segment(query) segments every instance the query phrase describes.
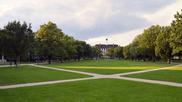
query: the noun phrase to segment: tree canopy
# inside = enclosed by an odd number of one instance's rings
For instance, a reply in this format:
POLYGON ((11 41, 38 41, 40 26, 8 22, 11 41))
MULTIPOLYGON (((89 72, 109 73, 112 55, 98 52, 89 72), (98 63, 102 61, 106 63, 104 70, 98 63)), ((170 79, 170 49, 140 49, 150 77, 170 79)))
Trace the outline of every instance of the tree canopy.
POLYGON ((177 14, 174 15, 174 19, 175 18, 172 22, 171 24, 172 34, 170 36, 170 45, 172 48, 173 55, 182 55, 182 12, 179 13, 178 11, 177 14))
POLYGON ((150 27, 144 30, 142 34, 138 35, 133 41, 132 43, 127 46, 125 46, 123 52, 124 58, 138 60, 153 60, 153 61, 161 59, 167 60, 169 64, 171 62, 171 58, 174 56, 178 56, 179 58, 179 60, 182 55, 182 13, 177 12, 174 16, 175 19, 172 21, 171 25, 167 26, 153 25, 150 27))
POLYGON ((7 55, 7 59, 12 60, 17 64, 16 62, 21 59, 22 56, 26 54, 30 46, 30 44, 33 39, 33 34, 31 28, 31 24, 27 25, 27 23, 25 22, 21 24, 19 21, 12 21, 14 22, 9 22, 4 28, 1 32, 0 36, 2 48, 1 51, 6 57, 7 55))
POLYGON ((52 60, 57 60, 62 62, 65 60, 75 59, 79 59, 77 60, 89 58, 99 57, 101 52, 97 48, 93 47, 90 46, 90 45, 83 41, 76 40, 72 37, 67 35, 59 28, 58 28, 56 24, 52 22, 49 22, 46 24, 41 25, 37 32, 33 32, 31 28, 31 24, 27 25, 27 23, 26 22, 22 23, 19 21, 12 21, 14 22, 10 22, 3 28, 5 29, 0 29, 0 47, 1 45, 0 51, 1 55, 4 55, 8 61, 14 61, 15 63, 18 61, 24 61, 22 60, 28 61, 26 60, 33 61, 44 61, 48 60, 50 64, 52 60))

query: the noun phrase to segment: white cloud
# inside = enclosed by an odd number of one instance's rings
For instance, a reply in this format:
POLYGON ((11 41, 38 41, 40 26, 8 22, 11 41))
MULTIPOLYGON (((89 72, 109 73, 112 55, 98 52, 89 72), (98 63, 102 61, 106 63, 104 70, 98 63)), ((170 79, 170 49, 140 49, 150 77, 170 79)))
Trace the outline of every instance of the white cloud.
POLYGON ((92 45, 99 44, 104 44, 108 43, 113 44, 118 44, 122 46, 125 46, 132 42, 132 41, 135 37, 136 36, 142 33, 142 32, 144 28, 140 28, 142 29, 137 29, 127 32, 119 34, 113 34, 108 36, 104 36, 93 38, 86 40, 86 42, 92 45), (108 42, 106 42, 106 38, 108 38, 108 42))
POLYGON ((106 43, 105 39, 107 38, 111 39, 109 41, 109 43, 113 44, 112 43, 118 44, 122 46, 128 45, 128 44, 132 42, 132 41, 137 35, 142 33, 144 29, 148 27, 149 26, 156 24, 163 25, 169 25, 174 18, 174 14, 178 11, 180 11, 182 6, 182 1, 180 0, 178 1, 176 1, 176 2, 165 7, 160 9, 157 11, 151 14, 147 14, 145 13, 141 14, 137 13, 138 14, 134 13, 133 12, 133 16, 137 16, 142 17, 149 22, 149 25, 148 25, 144 28, 137 29, 129 31, 124 33, 118 34, 113 34, 109 36, 104 36, 93 38, 86 40, 86 42, 92 45, 98 44, 101 43, 102 44, 106 43))
POLYGON ((13 9, 13 8, 5 5, 1 5, 3 6, 0 6, 0 16, 2 16, 7 12, 13 9))
POLYGON ((158 10, 161 6, 168 4, 169 0, 154 0, 148 1, 136 0, 131 2, 127 0, 50 0, 1 0, 0 7, 0 18, 1 24, 0 22, 1 27, 5 25, 9 21, 15 20, 15 19, 32 23, 35 31, 40 24, 48 22, 50 20, 58 24, 65 32, 65 28, 69 35, 69 32, 78 38, 80 38, 83 36, 91 39, 85 40, 91 44, 101 43, 105 43, 105 39, 106 37, 110 39, 109 42, 112 43, 117 43, 121 45, 126 45, 131 42, 136 35, 142 32, 143 28, 139 29, 136 28, 147 26, 149 21, 151 25, 152 24, 168 24, 171 19, 173 18, 173 14, 177 11, 179 11, 179 8, 182 7, 182 1, 179 0, 175 3, 165 7, 160 10, 158 10), (113 35, 92 38, 90 37, 105 35, 104 33, 108 33, 113 35), (157 11, 151 14, 146 14, 146 12, 153 12, 154 9, 159 11, 157 11), (125 33, 111 33, 114 32, 122 32, 129 31, 125 33), (127 31, 131 29, 135 29, 137 30, 127 31), (91 34, 95 33, 95 35, 91 34), (152 5, 149 4, 152 3, 152 5), (141 16, 138 15, 143 15, 141 16), (75 35, 74 34, 79 34, 75 35))
POLYGON ((174 14, 178 11, 180 11, 182 8, 181 9, 182 5, 182 0, 177 0, 176 2, 161 9, 156 12, 155 12, 151 14, 143 14, 142 17, 144 18, 152 24, 169 25, 174 18, 174 14))
MULTIPOLYGON (((111 7, 108 6, 110 6, 110 2, 109 1, 101 0, 63 0, 52 0, 50 3, 50 0, 17 0, 5 0, 1 2, 0 7, 0 20, 4 18, 11 17, 10 19, 14 20, 15 19, 21 20, 25 20, 29 22, 39 22, 40 24, 43 23, 47 22, 49 20, 53 21, 57 23, 63 24, 70 23, 73 25, 79 26, 81 30, 82 29, 83 29, 91 27, 96 23, 98 19, 96 18, 102 16, 103 18, 106 16, 112 16, 108 13, 112 13, 111 7), (30 10, 32 10, 32 12, 26 11, 27 9, 30 10), (21 12, 24 10, 25 10, 25 12, 21 12), (105 14, 102 13, 105 12, 105 14)), ((7 23, 9 19, 5 22, 7 23)))

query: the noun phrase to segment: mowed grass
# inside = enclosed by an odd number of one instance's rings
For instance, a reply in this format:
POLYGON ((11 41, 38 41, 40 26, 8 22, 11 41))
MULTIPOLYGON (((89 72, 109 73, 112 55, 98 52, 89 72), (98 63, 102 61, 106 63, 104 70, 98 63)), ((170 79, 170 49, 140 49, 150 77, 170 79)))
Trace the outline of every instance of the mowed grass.
POLYGON ((167 81, 174 82, 182 83, 182 66, 176 66, 178 67, 174 67, 170 69, 165 70, 161 70, 150 72, 139 74, 129 75, 129 77, 140 78, 146 79, 157 80, 167 81))
POLYGON ((95 73, 104 75, 108 75, 120 73, 123 73, 135 71, 140 71, 140 69, 99 69, 89 68, 91 69, 87 68, 75 68, 70 70, 76 70, 86 72, 95 73))
POLYGON ((116 79, 98 79, 96 80, 92 80, 82 81, 67 83, 57 84, 44 86, 40 86, 21 88, 14 89, 0 90, 0 101, 3 102, 182 102, 182 88, 173 87, 160 85, 153 84, 149 84, 137 82, 128 81, 116 79))
POLYGON ((43 69, 31 66, 19 66, 18 68, 12 67, 10 67, 0 68, 0 85, 5 85, 14 84, 23 83, 38 82, 54 80, 58 80, 67 79, 77 78, 88 77, 87 75, 83 75, 75 73, 66 72, 62 71, 58 71, 46 69, 43 69))
POLYGON ((49 66, 60 68, 66 68, 74 70, 78 70, 82 71, 95 73, 102 74, 109 74, 122 73, 126 72, 137 71, 147 69, 152 69, 157 68, 171 66, 175 64, 169 64, 171 65, 164 63, 166 62, 141 62, 137 61, 121 60, 116 60, 108 59, 102 60, 103 59, 99 60, 85 60, 77 62, 67 62, 59 64, 46 65, 49 66))
POLYGON ((108 67, 109 69, 113 69, 123 67, 143 67, 141 66, 146 67, 152 67, 154 68, 164 66, 169 66, 169 64, 167 64, 164 62, 145 62, 137 61, 123 60, 107 59, 101 59, 99 60, 82 60, 78 62, 79 61, 75 61, 69 62, 70 61, 63 63, 59 64, 55 64, 55 66, 58 65, 58 66, 67 67, 85 67, 85 66, 90 68, 91 67, 107 68, 108 67))

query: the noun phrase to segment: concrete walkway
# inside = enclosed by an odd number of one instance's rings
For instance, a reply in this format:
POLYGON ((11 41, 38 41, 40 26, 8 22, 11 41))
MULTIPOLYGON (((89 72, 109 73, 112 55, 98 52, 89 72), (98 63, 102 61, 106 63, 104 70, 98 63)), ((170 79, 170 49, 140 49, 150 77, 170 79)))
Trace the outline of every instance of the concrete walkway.
MULTIPOLYGON (((0 65, 0 68, 13 67, 17 66, 13 64, 11 65, 0 65)), ((18 66, 30 65, 32 64, 18 64, 18 66)))
MULTIPOLYGON (((122 76, 127 75, 143 73, 154 71, 166 69, 169 69, 175 67, 175 66, 168 67, 161 68, 148 70, 138 71, 123 73, 119 74, 105 75, 98 74, 86 72, 72 70, 66 69, 57 68, 53 67, 41 66, 43 65, 28 64, 35 67, 37 67, 47 69, 54 70, 70 72, 75 73, 83 74, 88 75, 93 77, 85 78, 74 79, 60 80, 55 81, 39 82, 32 83, 18 84, 14 85, 0 86, 0 89, 7 89, 23 87, 38 86, 42 85, 46 85, 60 83, 72 82, 86 80, 100 79, 104 78, 108 78, 119 79, 133 81, 146 83, 155 84, 165 85, 169 86, 178 87, 182 87, 182 83, 178 83, 165 81, 153 80, 144 79, 134 78, 124 77, 122 76)), ((178 66, 182 66, 182 64, 178 65, 175 65, 178 66)))
POLYGON ((159 68, 146 70, 138 71, 128 72, 124 73, 116 74, 115 75, 123 76, 135 74, 139 74, 149 72, 155 71, 168 69, 172 69, 174 67, 178 66, 182 66, 182 64, 179 64, 177 65, 166 67, 159 68))
POLYGON ((1 65, 0 68, 11 67, 15 66, 13 65, 1 65))
POLYGON ((117 77, 117 79, 120 79, 132 81, 140 82, 153 84, 157 84, 170 86, 177 87, 182 87, 182 83, 178 83, 165 81, 154 80, 142 79, 136 78, 122 77, 117 77))
POLYGON ((86 78, 74 79, 62 80, 52 81, 42 82, 30 83, 20 84, 10 85, 4 86, 0 86, 0 89, 10 89, 14 88, 27 87, 34 86, 47 85, 59 83, 73 82, 76 81, 88 80, 95 79, 99 79, 96 77, 88 77, 90 78, 86 78))
POLYGON ((68 72, 81 74, 93 76, 100 76, 100 74, 92 73, 79 71, 66 69, 59 68, 51 67, 44 66, 40 65, 30 64, 32 66, 41 68, 55 70, 68 72))

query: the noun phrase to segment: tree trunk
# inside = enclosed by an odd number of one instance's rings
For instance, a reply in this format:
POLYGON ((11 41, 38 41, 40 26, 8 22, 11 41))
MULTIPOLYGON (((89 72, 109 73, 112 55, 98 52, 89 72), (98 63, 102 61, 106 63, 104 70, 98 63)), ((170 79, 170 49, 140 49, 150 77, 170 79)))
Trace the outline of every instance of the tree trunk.
POLYGON ((17 69, 18 66, 18 62, 19 56, 16 55, 14 61, 14 63, 17 69))
POLYGON ((182 56, 180 54, 179 56, 179 60, 181 60, 182 56))
POLYGON ((168 58, 167 61, 168 64, 171 64, 171 58, 168 58))
POLYGON ((51 56, 48 56, 48 64, 51 64, 51 56))
POLYGON ((155 62, 156 62, 156 60, 155 56, 152 56, 152 61, 155 62))

